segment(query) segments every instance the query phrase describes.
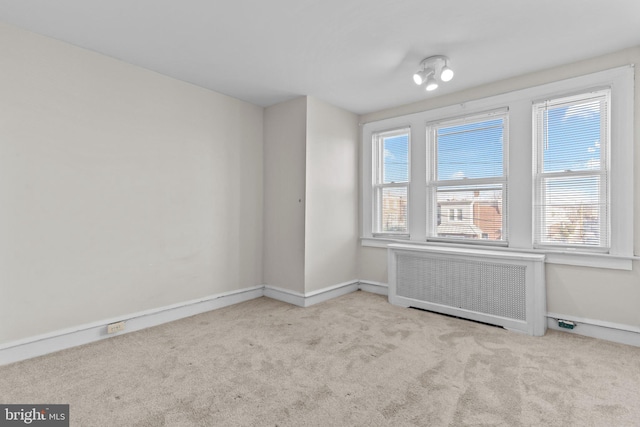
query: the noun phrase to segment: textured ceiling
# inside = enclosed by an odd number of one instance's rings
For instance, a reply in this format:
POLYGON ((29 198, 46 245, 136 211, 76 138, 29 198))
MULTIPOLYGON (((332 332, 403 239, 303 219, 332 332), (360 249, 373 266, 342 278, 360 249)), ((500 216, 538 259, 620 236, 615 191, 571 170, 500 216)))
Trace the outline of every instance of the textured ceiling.
POLYGON ((265 106, 302 95, 311 95, 355 113, 364 113, 400 105, 518 75, 595 56, 640 44, 640 0, 539 0, 535 1, 479 0, 287 0, 109 0, 0 0, 0 21, 93 50, 154 71, 260 105, 265 106), (450 56, 456 77, 431 95, 415 85, 411 77, 422 58, 437 54, 450 56))

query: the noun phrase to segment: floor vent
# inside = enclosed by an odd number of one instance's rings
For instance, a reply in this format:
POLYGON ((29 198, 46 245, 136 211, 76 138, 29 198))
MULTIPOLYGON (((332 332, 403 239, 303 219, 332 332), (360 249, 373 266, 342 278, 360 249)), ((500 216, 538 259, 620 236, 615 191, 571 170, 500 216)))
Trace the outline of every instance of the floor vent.
POLYGON ((544 255, 473 249, 461 248, 435 248, 406 245, 389 245, 389 301, 393 304, 408 307, 414 307, 499 326, 537 336, 544 335, 546 328, 546 297, 544 275, 544 255))
POLYGON ((492 327, 504 329, 504 327, 493 323, 489 323, 475 320, 463 317, 448 314, 425 309, 417 307, 410 306, 409 308, 438 315, 439 316, 443 316, 466 321, 480 324, 485 325, 492 327))

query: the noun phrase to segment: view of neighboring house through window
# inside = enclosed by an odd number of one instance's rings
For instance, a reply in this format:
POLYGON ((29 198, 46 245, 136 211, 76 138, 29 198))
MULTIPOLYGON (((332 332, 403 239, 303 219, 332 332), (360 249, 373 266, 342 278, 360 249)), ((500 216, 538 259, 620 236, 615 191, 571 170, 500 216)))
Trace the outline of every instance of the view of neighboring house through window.
POLYGON ((535 217, 534 246, 546 246, 577 247, 606 250, 609 246, 609 198, 608 194, 609 104, 609 89, 580 95, 543 101, 534 104, 535 127, 534 131, 535 153, 534 165, 535 175, 535 200, 534 213, 535 217))
POLYGON ((408 207, 409 172, 409 139, 410 135, 408 128, 374 134, 373 138, 374 208, 374 234, 408 235, 408 223, 407 219, 408 207))
POLYGON ((445 212, 443 215, 428 219, 429 239, 462 239, 469 240, 480 239, 506 242, 506 214, 504 210, 507 184, 505 171, 507 135, 507 114, 505 110, 431 124, 427 130, 427 139, 430 149, 427 155, 430 166, 427 203, 429 211, 445 212))

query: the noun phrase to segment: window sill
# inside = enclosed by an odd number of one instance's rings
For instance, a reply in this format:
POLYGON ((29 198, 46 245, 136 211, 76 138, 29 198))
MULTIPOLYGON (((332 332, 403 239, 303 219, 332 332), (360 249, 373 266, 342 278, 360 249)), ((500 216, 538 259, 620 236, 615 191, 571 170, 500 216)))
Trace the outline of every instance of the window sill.
POLYGON ((557 251, 528 248, 512 248, 490 245, 480 245, 476 244, 470 245, 454 243, 409 241, 402 239, 361 237, 361 245, 364 247, 374 247, 386 249, 389 244, 410 244, 419 247, 430 247, 480 249, 518 253, 545 254, 545 263, 555 264, 592 267, 631 271, 633 260, 640 260, 640 257, 581 252, 557 251))

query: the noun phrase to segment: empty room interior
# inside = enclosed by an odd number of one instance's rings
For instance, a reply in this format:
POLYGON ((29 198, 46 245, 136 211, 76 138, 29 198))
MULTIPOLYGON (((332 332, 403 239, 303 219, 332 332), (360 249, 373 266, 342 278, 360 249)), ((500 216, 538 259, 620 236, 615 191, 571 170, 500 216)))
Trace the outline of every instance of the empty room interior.
POLYGON ((0 423, 18 423, 60 407, 69 425, 202 426, 233 425, 640 426, 640 123, 640 4, 636 0, 498 1, 298 1, 180 2, 140 0, 101 2, 0 0, 0 405, 0 423))

